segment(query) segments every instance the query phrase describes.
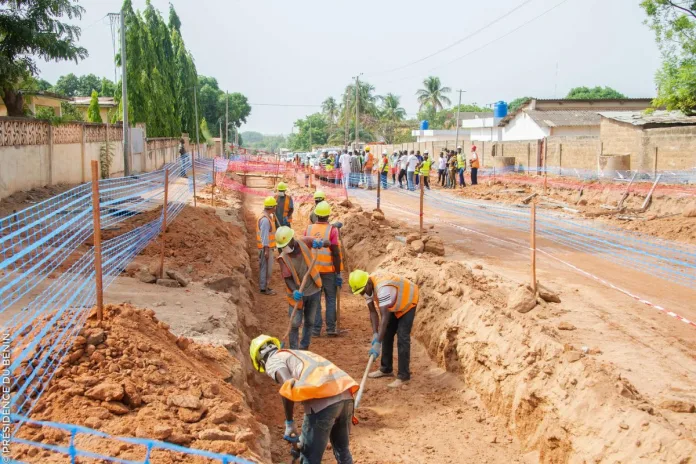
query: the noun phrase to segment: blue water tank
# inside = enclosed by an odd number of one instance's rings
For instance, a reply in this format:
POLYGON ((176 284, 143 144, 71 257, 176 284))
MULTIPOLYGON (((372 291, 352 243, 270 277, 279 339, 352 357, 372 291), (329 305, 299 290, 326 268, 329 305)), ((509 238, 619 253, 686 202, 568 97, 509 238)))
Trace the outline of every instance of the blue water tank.
POLYGON ((429 128, 429 124, 428 120, 422 120, 420 124, 420 130, 423 131, 428 130, 429 128))
POLYGON ((508 107, 507 103, 503 101, 500 101, 495 103, 494 108, 494 118, 499 118, 501 119, 508 115, 508 107))

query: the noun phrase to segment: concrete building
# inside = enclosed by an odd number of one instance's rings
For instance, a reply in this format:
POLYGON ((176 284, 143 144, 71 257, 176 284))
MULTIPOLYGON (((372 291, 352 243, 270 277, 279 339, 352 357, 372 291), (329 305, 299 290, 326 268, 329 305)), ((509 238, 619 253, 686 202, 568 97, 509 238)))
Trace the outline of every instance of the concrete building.
MULTIPOLYGON (((61 102, 65 101, 66 102, 70 101, 70 98, 65 96, 49 92, 41 91, 23 91, 25 99, 26 105, 33 115, 37 110, 43 107, 52 108, 55 116, 62 116, 61 102)), ((7 116, 7 107, 0 96, 0 116, 7 116)))
POLYGON ((642 111, 651 106, 652 99, 582 100, 552 99, 553 100, 531 99, 516 111, 503 118, 497 126, 502 127, 501 141, 539 140, 548 137, 598 137, 600 133, 600 117, 599 112, 610 111, 642 111))
MULTIPOLYGON (((433 142, 450 141, 454 141, 456 137, 456 130, 412 130, 411 135, 416 138, 417 142, 433 142)), ((460 130, 460 139, 463 134, 460 130)))
MULTIPOLYGON (((113 109, 118 107, 118 104, 113 97, 98 97, 98 100, 102 122, 106 122, 110 120, 109 115, 113 109)), ((74 106, 82 115, 85 121, 87 119, 87 114, 91 99, 91 97, 77 96, 72 99, 69 103, 74 106)))

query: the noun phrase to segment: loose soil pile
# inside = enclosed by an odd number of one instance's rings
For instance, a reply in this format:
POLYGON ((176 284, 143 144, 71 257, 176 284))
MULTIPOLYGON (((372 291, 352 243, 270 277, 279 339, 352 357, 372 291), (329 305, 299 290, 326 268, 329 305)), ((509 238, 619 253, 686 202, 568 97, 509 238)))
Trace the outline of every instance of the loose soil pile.
MULTIPOLYGON (((345 247, 350 251, 351 266, 373 271, 383 269, 402 275, 415 281, 421 289, 421 299, 414 329, 415 336, 426 346, 431 357, 449 371, 459 373, 480 396, 488 410, 503 420, 527 451, 535 451, 540 462, 690 462, 696 452, 692 434, 681 417, 693 408, 693 404, 654 404, 650 398, 646 398, 610 364, 596 359, 599 349, 578 346, 565 342, 562 332, 574 329, 568 322, 549 323, 564 313, 562 304, 549 303, 504 279, 462 263, 439 258, 421 248, 407 230, 395 223, 384 219, 382 214, 351 211, 340 216, 345 247), (406 235, 405 244, 394 235, 406 235)), ((548 301, 554 300, 553 295, 546 295, 548 301)))
POLYGON ((64 192, 74 187, 74 185, 62 184, 40 187, 25 191, 17 192, 1 200, 0 201, 0 219, 11 214, 22 210, 49 198, 64 192))
MULTIPOLYGON (((158 321, 152 310, 139 310, 127 304, 106 306, 104 322, 99 323, 93 313, 57 371, 47 391, 39 400, 32 416, 36 420, 61 422, 83 425, 116 436, 132 436, 157 439, 181 445, 244 457, 255 462, 269 462, 267 451, 268 429, 256 422, 247 402, 244 368, 225 348, 197 344, 188 339, 171 334, 166 323, 158 321)), ((78 434, 76 441, 77 448, 129 460, 143 460, 145 448, 78 434)), ((47 427, 24 426, 19 433, 20 437, 43 443, 67 445, 70 437, 61 431, 47 427)), ((66 456, 24 446, 14 446, 13 457, 28 462, 65 462, 66 456)), ((153 451, 151 458, 153 463, 185 462, 189 463, 210 462, 204 459, 162 451, 153 451)))
POLYGON ((647 192, 641 191, 628 194, 621 205, 627 209, 623 213, 613 214, 601 205, 616 208, 624 194, 624 190, 615 188, 613 184, 604 188, 598 183, 593 183, 579 194, 579 188, 549 186, 547 195, 543 196, 543 186, 536 183, 528 184, 521 181, 510 183, 496 180, 484 182, 478 185, 455 190, 457 196, 494 201, 509 204, 518 204, 525 198, 534 193, 538 193, 541 206, 558 207, 559 202, 578 211, 580 215, 635 232, 696 245, 696 198, 692 195, 669 191, 661 192, 659 188, 654 192, 650 205, 644 213, 636 213, 643 205, 647 192))

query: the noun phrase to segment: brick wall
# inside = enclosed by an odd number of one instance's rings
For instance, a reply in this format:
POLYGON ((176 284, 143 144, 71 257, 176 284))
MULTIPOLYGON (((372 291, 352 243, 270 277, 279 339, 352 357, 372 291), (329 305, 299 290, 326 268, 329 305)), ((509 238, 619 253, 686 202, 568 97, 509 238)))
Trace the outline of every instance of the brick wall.
POLYGON ((562 173, 564 169, 597 169, 597 161, 601 148, 601 143, 599 137, 549 137, 547 140, 548 145, 547 158, 547 166, 554 169, 558 168, 562 173))

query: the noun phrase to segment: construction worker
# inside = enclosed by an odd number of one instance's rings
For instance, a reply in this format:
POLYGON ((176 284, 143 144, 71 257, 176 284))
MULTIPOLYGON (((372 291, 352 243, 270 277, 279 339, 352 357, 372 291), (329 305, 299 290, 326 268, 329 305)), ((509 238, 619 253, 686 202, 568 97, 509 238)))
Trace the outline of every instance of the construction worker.
POLYGON ((266 295, 274 295, 277 293, 269 288, 270 281, 273 265, 273 255, 272 248, 276 248, 276 241, 275 237, 276 231, 276 220, 273 213, 276 209, 277 203, 275 197, 269 196, 264 201, 264 208, 263 213, 258 219, 256 225, 257 248, 259 249, 259 279, 260 293, 266 295))
POLYGON ((472 185, 477 185, 477 175, 480 164, 479 158, 477 152, 477 146, 472 144, 471 149, 470 161, 471 171, 471 181, 472 185))
POLYGON ((382 182, 382 188, 384 189, 388 188, 387 183, 388 179, 389 167, 389 163, 388 154, 387 150, 383 150, 382 156, 381 160, 379 164, 379 169, 380 177, 379 181, 382 182))
POLYGON ((365 148, 366 156, 364 164, 364 172, 366 188, 369 190, 372 189, 372 178, 371 178, 374 165, 374 160, 373 155, 370 151, 370 147, 369 146, 365 148))
POLYGON ((385 272, 380 272, 370 275, 362 270, 354 270, 349 277, 349 283, 352 293, 362 295, 366 298, 373 330, 373 340, 368 355, 378 357, 383 346, 380 369, 369 374, 369 378, 379 378, 393 375, 393 347, 395 334, 397 338, 398 364, 398 378, 387 386, 391 388, 398 388, 410 380, 410 336, 419 299, 419 289, 417 285, 409 280, 400 276, 385 272))
POLYGON ((431 168, 432 164, 432 160, 429 159, 429 152, 426 150, 423 155, 423 160, 418 164, 417 169, 420 173, 423 180, 424 187, 430 190, 429 179, 429 175, 431 168))
POLYGON ((466 170, 466 159, 464 154, 462 154, 462 147, 458 145, 457 149, 457 153, 456 157, 457 161, 457 167, 459 178, 459 184, 461 188, 466 187, 465 179, 464 174, 466 170))
MULTIPOLYGON (((306 228, 305 236, 320 240, 329 242, 329 249, 323 248, 317 250, 317 265, 322 282, 322 291, 325 295, 326 331, 327 335, 332 337, 339 336, 336 327, 336 296, 338 288, 342 286, 342 253, 339 240, 339 230, 328 222, 331 211, 330 204, 323 200, 315 208, 314 213, 318 219, 316 223, 311 224, 306 228)), ((315 318, 313 336, 319 337, 323 326, 321 300, 315 318)))
POLYGON ((289 337, 290 349, 298 349, 299 327, 303 324, 302 338, 299 342, 299 349, 307 350, 310 344, 316 313, 320 305, 322 282, 317 264, 312 265, 312 248, 328 247, 329 243, 314 239, 310 237, 294 238, 294 230, 289 227, 282 226, 276 232, 276 242, 280 255, 278 259, 282 276, 285 282, 287 299, 289 306, 289 316, 292 316, 295 303, 300 303, 291 324, 291 331, 289 337), (300 289, 303 278, 308 272, 309 274, 306 285, 302 292, 300 289))
MULTIPOLYGON (((315 206, 322 202, 326 200, 325 192, 318 190, 314 193, 313 197, 315 202, 315 206)), ((311 224, 315 224, 316 223, 318 219, 313 209, 312 208, 312 212, 310 214, 309 220, 311 224)))
POLYGON ((282 349, 279 339, 261 334, 250 343, 250 355, 254 368, 261 373, 265 373, 282 386, 279 392, 282 397, 285 417, 285 429, 283 438, 290 443, 299 443, 300 460, 301 464, 320 464, 328 443, 331 443, 334 456, 338 464, 352 464, 353 460, 349 448, 349 437, 354 407, 354 395, 360 387, 348 374, 326 359, 310 351, 288 350, 282 349), (298 401, 305 406, 301 437, 294 422, 294 405, 298 401))
POLYGON ((286 226, 290 227, 292 222, 292 215, 294 211, 294 205, 292 197, 287 194, 287 184, 281 181, 277 186, 277 191, 276 200, 277 204, 276 213, 276 217, 278 221, 278 226, 286 226))

